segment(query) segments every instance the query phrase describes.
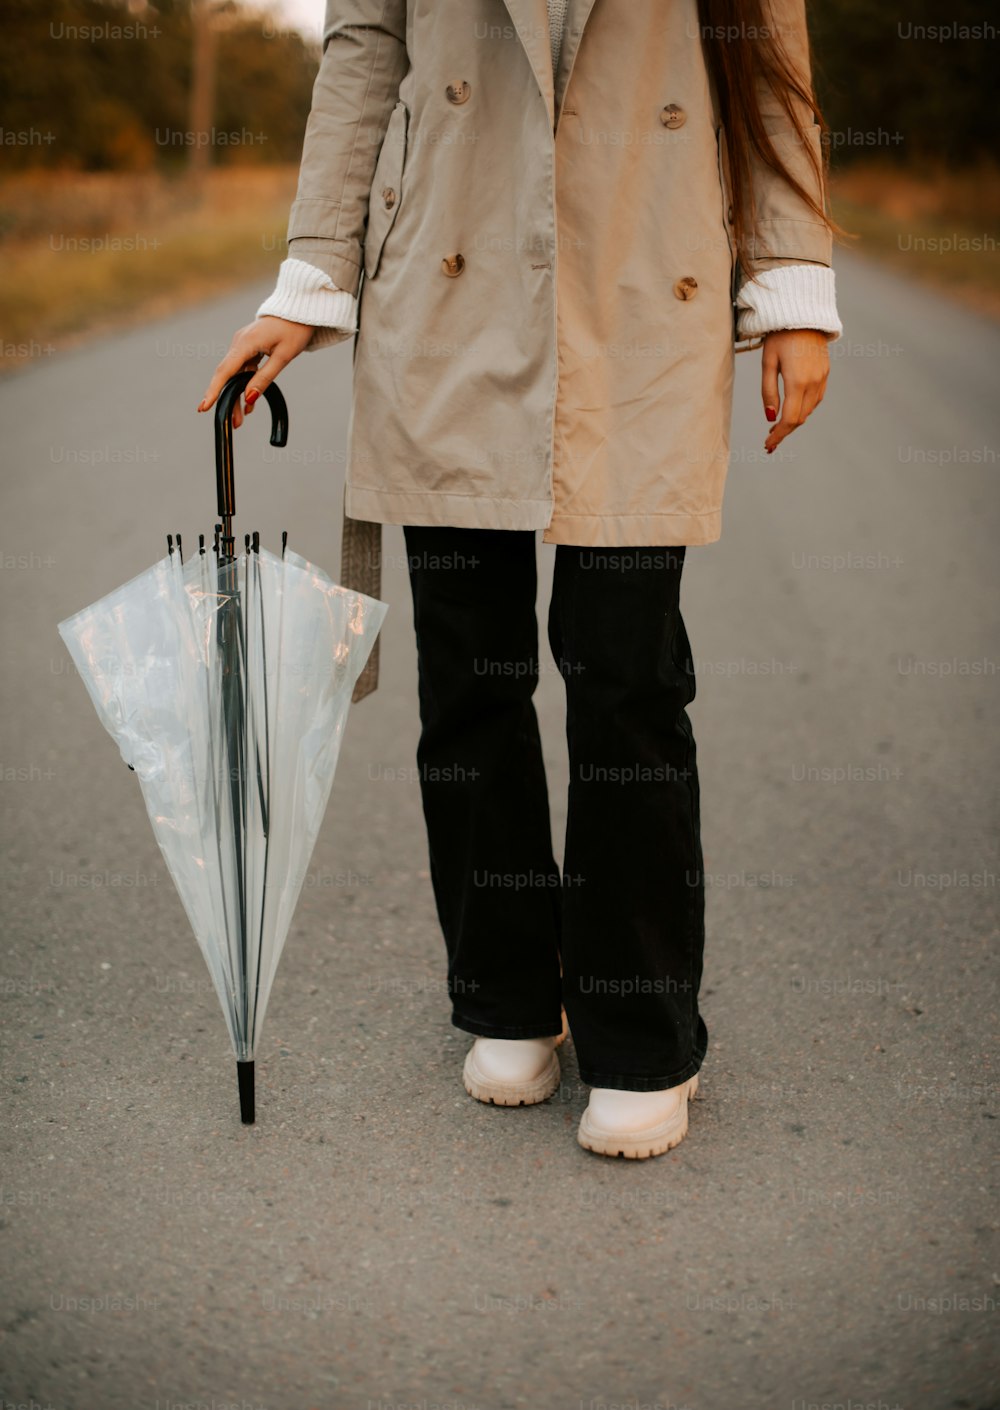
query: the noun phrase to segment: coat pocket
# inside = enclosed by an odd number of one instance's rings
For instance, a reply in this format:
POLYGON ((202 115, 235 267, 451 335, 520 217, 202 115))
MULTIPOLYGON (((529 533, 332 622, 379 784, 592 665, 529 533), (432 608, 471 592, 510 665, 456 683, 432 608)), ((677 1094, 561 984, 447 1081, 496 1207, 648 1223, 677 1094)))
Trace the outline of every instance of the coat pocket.
POLYGON ((404 102, 398 101, 395 106, 389 120, 377 161, 370 192, 368 220, 364 246, 364 262, 366 277, 373 278, 377 271, 384 243, 397 215, 402 197, 403 170, 405 161, 408 112, 404 102))

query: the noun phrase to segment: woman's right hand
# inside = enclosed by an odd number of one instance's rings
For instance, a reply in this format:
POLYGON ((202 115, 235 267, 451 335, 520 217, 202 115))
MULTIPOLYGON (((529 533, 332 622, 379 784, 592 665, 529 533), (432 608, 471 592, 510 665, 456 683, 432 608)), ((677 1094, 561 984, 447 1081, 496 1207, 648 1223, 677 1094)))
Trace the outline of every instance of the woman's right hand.
POLYGON ((200 413, 210 409, 227 381, 239 371, 257 371, 245 390, 243 407, 238 400, 233 407, 232 422, 235 428, 241 424, 245 414, 250 414, 254 403, 279 372, 309 344, 315 330, 313 326, 268 315, 257 319, 234 334, 229 350, 215 369, 205 394, 197 409, 200 413), (260 359, 266 356, 266 362, 260 368, 260 359))

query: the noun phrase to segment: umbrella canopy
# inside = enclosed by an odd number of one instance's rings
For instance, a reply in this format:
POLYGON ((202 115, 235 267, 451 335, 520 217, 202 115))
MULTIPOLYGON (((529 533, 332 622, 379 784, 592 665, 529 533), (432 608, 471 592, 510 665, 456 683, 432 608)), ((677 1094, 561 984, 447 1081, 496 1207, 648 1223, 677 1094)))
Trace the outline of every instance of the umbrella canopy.
POLYGON ((246 552, 234 557, 229 522, 224 533, 183 564, 179 550, 58 626, 103 724, 138 778, 153 830, 208 967, 225 1016, 238 1067, 243 1120, 254 1120, 253 1060, 276 970, 328 801, 354 686, 372 650, 387 609, 385 603, 338 585, 322 570, 286 549, 280 557, 261 548, 256 534, 246 552))

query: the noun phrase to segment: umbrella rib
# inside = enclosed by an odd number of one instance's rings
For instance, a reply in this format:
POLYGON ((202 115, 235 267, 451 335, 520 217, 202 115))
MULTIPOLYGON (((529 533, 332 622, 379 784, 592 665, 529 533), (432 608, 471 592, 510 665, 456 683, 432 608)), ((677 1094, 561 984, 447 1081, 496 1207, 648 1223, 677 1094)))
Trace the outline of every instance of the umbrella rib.
MULTIPOLYGON (((223 772, 216 759, 215 748, 215 731, 211 728, 209 732, 214 807, 217 821, 215 832, 226 943, 225 949, 229 962, 227 978, 234 1020, 238 1017, 238 997, 234 980, 231 950, 229 940, 231 928, 227 889, 224 882, 226 870, 223 864, 221 827, 222 811, 222 801, 226 784, 231 784, 231 769, 227 767, 227 777, 223 779, 223 772)), ((210 720, 215 718, 212 697, 212 686, 215 673, 212 669, 212 657, 209 653, 206 675, 206 694, 210 720)), ((221 613, 224 595, 220 592, 222 563, 216 551, 215 562, 216 592, 220 594, 219 609, 221 613)), ((225 721, 224 688, 220 672, 219 714, 224 727, 225 721)), ((215 636, 218 646, 221 627, 221 617, 217 620, 215 636)), ((239 1040, 238 1028, 234 1021, 235 1037, 239 1040)), ((228 766, 228 748, 227 744, 226 759, 228 766)))
MULTIPOLYGON (((244 838, 245 834, 245 814, 242 781, 244 722, 239 716, 239 708, 243 702, 243 694, 238 676, 241 666, 242 626, 239 592, 239 566, 237 558, 227 554, 220 561, 220 573, 225 568, 226 582, 223 588, 218 630, 223 646, 221 701, 233 832, 233 856, 236 872, 236 897, 239 914, 239 946, 240 974, 246 975, 246 911, 244 838)), ((245 981, 238 1012, 243 1024, 243 1041, 249 1043, 247 987, 245 981)))
MULTIPOLYGON (((204 761, 207 771, 202 785, 199 780, 198 766, 201 761, 196 750, 192 747, 191 760, 193 790, 199 819, 199 833, 202 838, 209 836, 208 799, 207 790, 211 799, 212 824, 211 831, 215 841, 220 876, 222 869, 218 821, 219 814, 214 756, 214 735, 210 723, 213 717, 211 701, 211 672, 207 669, 204 673, 205 689, 206 719, 209 723, 206 733, 206 744, 208 756, 204 761)), ((222 959, 222 949, 214 952, 206 945, 201 947, 221 1001, 223 988, 228 991, 230 1000, 232 987, 222 959)), ((198 588, 202 602, 208 601, 210 582, 202 537, 202 551, 196 559, 200 578, 198 588)), ((180 585, 181 600, 187 605, 187 624, 196 631, 197 617, 181 576, 180 585)), ((228 925, 225 889, 220 886, 219 893, 222 909, 222 924, 228 934, 228 925)), ((230 1014, 226 1012, 227 1024, 233 1032, 230 1014)), ((196 662, 202 658, 197 650, 192 656, 196 662)), ((213 921, 219 918, 213 914, 213 921)))
MULTIPOLYGON (((247 900, 247 859, 249 834, 246 789, 248 745, 247 719, 249 682, 246 643, 246 618, 241 608, 242 596, 239 592, 239 562, 237 558, 234 569, 237 589, 236 603, 237 655, 242 675, 242 710, 238 718, 238 732, 237 747, 239 763, 239 782, 238 801, 242 825, 242 863, 240 871, 240 918, 241 966, 244 1030, 249 1050, 253 1051, 249 1006, 248 961, 249 923, 247 900)), ((245 557, 249 569, 249 552, 245 557)))
POLYGON ((257 780, 261 806, 264 841, 263 875, 261 882, 260 929, 258 937, 254 1000, 254 1012, 256 1016, 259 997, 264 925, 266 913, 267 883, 270 843, 269 811, 270 777, 270 736, 267 679, 267 659, 263 602, 263 593, 258 556, 255 565, 256 581, 258 596, 261 672, 264 719, 265 765, 267 780, 267 795, 266 799, 260 767, 260 751, 257 749, 257 780))

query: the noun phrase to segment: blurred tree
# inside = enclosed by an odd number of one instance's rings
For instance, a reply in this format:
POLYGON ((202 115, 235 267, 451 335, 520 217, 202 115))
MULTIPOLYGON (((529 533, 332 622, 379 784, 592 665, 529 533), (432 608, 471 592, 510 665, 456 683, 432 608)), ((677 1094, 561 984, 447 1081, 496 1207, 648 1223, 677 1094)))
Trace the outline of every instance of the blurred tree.
POLYGON ((100 170, 186 167, 199 150, 211 165, 238 162, 293 162, 298 159, 318 61, 318 47, 294 31, 282 30, 275 20, 226 0, 215 0, 211 15, 218 55, 214 104, 203 74, 200 101, 192 107, 193 31, 191 0, 45 0, 0 0, 4 42, 0 49, 0 158, 7 169, 38 166, 100 170), (208 132, 200 147, 194 137, 198 127, 208 132))
POLYGON ((811 0, 808 7, 813 44, 816 87, 830 127, 831 158, 840 165, 875 153, 914 167, 932 161, 960 167, 974 166, 985 157, 996 160, 999 122, 993 98, 996 56, 1000 41, 1000 13, 968 0, 953 0, 945 7, 937 0, 910 0, 906 7, 885 6, 876 0, 811 0))
POLYGON ((231 134, 235 140, 224 160, 259 164, 299 160, 320 54, 319 45, 303 38, 297 31, 281 30, 273 18, 240 10, 220 33, 218 77, 215 120, 221 134, 231 134))
POLYGON ((215 94, 217 36, 211 0, 191 0, 191 30, 192 44, 189 130, 193 139, 189 160, 192 171, 203 171, 211 165, 211 148, 208 142, 213 125, 215 94))

